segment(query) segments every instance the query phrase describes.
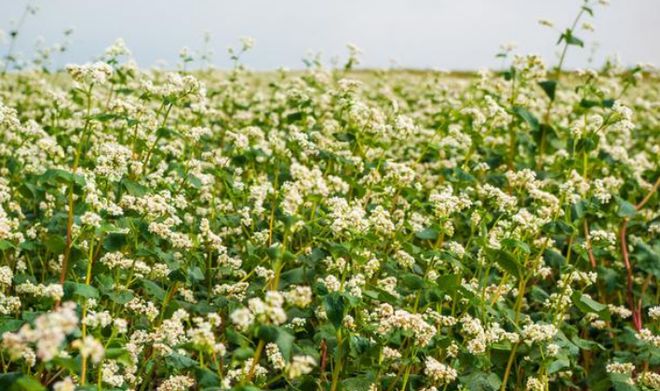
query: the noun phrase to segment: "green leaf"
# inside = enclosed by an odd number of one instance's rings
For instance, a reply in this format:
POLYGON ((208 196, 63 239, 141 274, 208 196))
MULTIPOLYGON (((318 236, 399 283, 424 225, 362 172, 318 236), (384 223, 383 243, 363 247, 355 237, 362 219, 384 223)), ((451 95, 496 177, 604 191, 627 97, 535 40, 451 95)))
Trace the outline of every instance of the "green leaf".
POLYGON ((635 383, 631 384, 631 379, 629 375, 617 373, 609 373, 608 375, 613 387, 615 391, 635 391, 640 390, 633 384, 635 383))
POLYGON ((258 387, 249 385, 240 385, 231 389, 238 391, 262 391, 262 389, 258 387))
POLYGON ((8 372, 10 373, 6 373, 0 374, 0 390, 9 390, 12 386, 12 385, 16 383, 19 378, 23 376, 24 375, 20 372, 8 372))
POLYGON ((501 250, 490 250, 486 252, 488 252, 490 257, 494 259, 500 267, 513 276, 520 278, 522 274, 520 265, 513 255, 508 252, 501 250))
POLYGON ((566 258, 562 254, 557 251, 553 249, 546 249, 544 252, 544 259, 547 264, 555 268, 559 269, 566 264, 566 258))
POLYGON ((266 249, 266 252, 270 259, 278 259, 281 255, 281 246, 279 243, 275 243, 266 249))
POLYGON ((278 328, 278 332, 277 337, 275 342, 277 345, 285 360, 290 360, 293 344, 294 340, 295 342, 295 337, 284 329, 282 328, 278 328))
POLYGON ((456 290, 460 286, 461 280, 460 276, 457 274, 450 274, 446 275, 443 275, 437 278, 436 283, 440 289, 446 292, 452 292, 456 290))
POLYGON ((586 212, 587 202, 584 200, 579 200, 579 201, 571 205, 571 217, 573 221, 578 220, 585 216, 586 212))
POLYGON ((243 361, 251 357, 253 357, 254 351, 252 348, 247 347, 243 347, 241 348, 237 348, 233 350, 232 355, 233 359, 236 360, 243 361))
POLYGON ((130 356, 127 350, 123 348, 109 348, 105 350, 105 358, 115 360, 121 358, 130 358, 130 356))
POLYGON ((612 108, 615 102, 615 99, 610 98, 608 99, 604 99, 601 101, 601 105, 606 108, 612 108))
POLYGON ((37 379, 31 376, 24 374, 20 372, 10 372, 6 373, 0 374, 0 390, 15 391, 45 391, 46 389, 37 379))
POLYGON ((52 234, 45 239, 44 243, 47 249, 51 252, 57 254, 62 253, 66 246, 64 238, 60 235, 52 234))
POLYGON ((618 207, 617 215, 621 217, 629 217, 634 216, 637 212, 637 211, 634 205, 627 201, 619 197, 616 197, 616 199, 618 207))
POLYGON ((120 305, 126 304, 127 303, 131 301, 134 297, 133 293, 129 291, 121 290, 123 291, 114 291, 107 294, 111 301, 120 305))
POLYGON ((65 282, 63 287, 65 296, 69 297, 74 296, 78 296, 83 297, 88 299, 93 298, 99 298, 99 294, 98 290, 94 287, 86 284, 69 281, 65 282))
POLYGON ((351 354, 352 357, 359 357, 364 354, 366 354, 368 350, 372 345, 369 339, 356 335, 351 335, 349 342, 351 354))
POLYGON ((201 368, 197 367, 199 368, 195 368, 196 377, 198 381, 198 386, 200 390, 204 390, 211 391, 220 390, 219 386, 221 385, 220 378, 215 372, 210 370, 206 368, 201 368))
POLYGON ((186 177, 187 181, 192 187, 196 189, 200 189, 202 186, 203 185, 201 179, 198 178, 198 177, 191 174, 188 174, 186 177))
POLYGON ((23 183, 18 189, 19 193, 24 197, 28 199, 35 199, 38 193, 38 187, 31 183, 23 183))
POLYGON ((516 250, 515 249, 522 251, 522 253, 526 254, 530 254, 531 250, 528 244, 523 241, 516 239, 511 238, 507 238, 502 240, 502 244, 508 248, 512 248, 511 252, 516 250))
POLYGON ((120 250, 127 242, 127 234, 123 233, 119 233, 115 232, 116 233, 111 233, 104 239, 103 244, 103 248, 108 251, 111 252, 120 250))
POLYGON ((10 391, 45 391, 47 387, 44 387, 35 377, 25 375, 17 380, 11 387, 10 391))
POLYGON ((558 372, 563 369, 566 368, 570 367, 570 362, 568 358, 564 355, 561 355, 558 357, 553 361, 552 361, 548 367, 548 374, 552 374, 558 372))
POLYGON ((0 240, 0 251, 3 251, 11 248, 14 249, 17 247, 12 243, 6 240, 0 240))
POLYGON ((601 350, 605 350, 607 349, 603 346, 593 341, 589 340, 583 339, 576 335, 571 338, 571 342, 575 344, 578 347, 583 350, 591 350, 597 348, 601 350))
POLYGON ((416 232, 415 235, 418 239, 427 240, 436 240, 438 237, 438 231, 434 229, 430 228, 427 228, 416 232))
POLYGON ((60 169, 49 169, 41 176, 45 181, 53 184, 57 182, 59 183, 70 184, 74 183, 79 186, 84 186, 85 182, 84 178, 80 175, 71 173, 71 172, 60 169))
POLYGON ((597 313, 600 317, 605 319, 609 319, 609 313, 607 309, 607 305, 598 302, 592 299, 588 296, 580 292, 573 292, 572 298, 574 305, 582 311, 586 313, 597 313))
POLYGON ((400 278, 403 285, 408 288, 414 290, 423 289, 425 286, 425 282, 422 277, 412 273, 404 273, 400 278))
POLYGON ((554 220, 556 221, 551 221, 545 224, 542 228, 544 232, 554 234, 560 234, 569 235, 574 232, 574 228, 570 225, 563 221, 559 220, 554 220))
POLYGON ((579 103, 580 107, 588 109, 595 107, 612 108, 615 102, 615 99, 609 98, 601 100, 592 100, 584 98, 579 103))
POLYGON ((303 112, 302 112, 298 111, 300 112, 295 112, 288 114, 286 118, 288 123, 292 123, 301 120, 303 117, 303 112))
POLYGON ((179 269, 175 269, 177 270, 174 270, 168 274, 168 278, 171 282, 172 281, 186 282, 186 275, 183 270, 179 269))
POLYGON ((498 375, 494 373, 486 373, 477 371, 465 376, 460 377, 461 384, 465 385, 467 390, 476 391, 495 391, 500 389, 502 382, 498 375))
POLYGON ((59 357, 59 356, 52 359, 51 363, 75 373, 80 372, 81 366, 81 361, 73 358, 67 357, 59 357))
POLYGON ((577 46, 584 47, 584 42, 580 39, 574 36, 572 31, 571 29, 567 29, 560 37, 559 41, 557 43, 564 41, 569 45, 573 45, 577 46))
POLYGON ((143 196, 147 194, 149 190, 147 187, 140 184, 131 180, 124 178, 121 182, 124 187, 129 194, 135 196, 139 197, 143 196))
POLYGON ((286 271, 286 272, 281 273, 280 278, 280 287, 282 288, 292 284, 302 284, 305 280, 305 270, 302 266, 297 268, 294 268, 286 271))
POLYGON ((569 44, 570 45, 574 45, 582 47, 584 46, 584 42, 580 39, 573 35, 570 35, 570 36, 566 38, 566 40, 569 44))
POLYGON ((278 332, 277 327, 269 325, 260 325, 257 330, 257 337, 267 342, 274 342, 276 341, 278 332))
POLYGON ((188 270, 188 276, 194 281, 202 281, 206 278, 205 277, 203 273, 199 267, 196 266, 192 267, 188 270))
POLYGON ((177 134, 177 132, 170 128, 162 127, 158 129, 157 128, 156 134, 158 138, 169 138, 173 135, 177 134))
POLYGON ((198 362, 189 357, 180 354, 175 352, 165 357, 165 360, 170 367, 177 369, 182 369, 196 367, 198 366, 198 362))
POLYGON ((335 328, 339 328, 343 322, 344 314, 346 307, 346 300, 344 296, 337 292, 332 292, 324 297, 324 304, 328 318, 335 327, 335 328))
POLYGON ((600 303, 592 299, 586 295, 578 292, 578 294, 573 296, 577 296, 577 299, 579 303, 586 305, 591 312, 595 312, 597 313, 606 309, 607 309, 607 305, 603 304, 600 303))
POLYGON ((471 174, 467 172, 459 167, 454 167, 452 171, 452 175, 450 179, 454 182, 459 181, 473 183, 477 181, 475 177, 471 174))
POLYGON ((0 322, 0 337, 6 332, 14 332, 18 330, 18 329, 26 322, 20 319, 1 319, 0 322))
POLYGON ((538 302, 544 302, 549 298, 549 294, 547 292, 537 285, 535 285, 531 287, 530 293, 530 297, 533 301, 538 302))
POLYGON ((539 129, 540 124, 538 120, 535 116, 525 109, 521 107, 518 106, 514 108, 514 112, 530 126, 531 130, 536 131, 540 130, 539 129))
POLYGON ((333 135, 338 141, 347 142, 353 142, 357 139, 356 138, 354 134, 349 132, 337 132, 339 133, 334 133, 333 135))
POLYGON ((637 260, 637 267, 649 274, 653 275, 657 278, 660 278, 660 243, 657 243, 652 247, 641 240, 635 244, 634 255, 637 260))
POLYGON ((106 122, 112 119, 120 118, 119 117, 117 114, 113 113, 100 113, 95 115, 94 114, 93 118, 101 122, 106 122))
POLYGON ((550 99, 552 102, 555 98, 555 95, 557 83, 555 80, 546 80, 538 83, 539 85, 550 99))
POLYGON ((144 279, 142 282, 143 287, 148 295, 162 301, 165 299, 166 293, 159 285, 152 281, 144 279))
POLYGON ((373 378, 365 376, 357 376, 355 377, 348 378, 342 381, 342 385, 344 390, 349 391, 359 391, 368 390, 373 382, 373 378))

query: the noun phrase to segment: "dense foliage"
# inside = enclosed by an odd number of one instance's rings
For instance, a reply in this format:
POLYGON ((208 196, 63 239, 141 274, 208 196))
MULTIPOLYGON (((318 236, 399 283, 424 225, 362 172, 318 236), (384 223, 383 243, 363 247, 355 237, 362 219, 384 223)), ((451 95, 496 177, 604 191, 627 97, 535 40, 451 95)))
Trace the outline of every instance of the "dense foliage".
MULTIPOLYGON (((249 73, 238 64, 231 72, 146 72, 118 59, 126 51, 118 44, 98 63, 67 67, 67 73, 19 72, 0 78, 0 277, 1 389, 172 390, 477 390, 660 389, 659 222, 658 206, 660 87, 657 71, 615 66, 567 74, 547 69, 537 56, 514 56, 507 72, 457 76, 431 72, 353 71, 355 51, 344 70, 328 70, 312 63, 306 72, 249 73)), ((565 47, 581 43, 569 30, 561 35, 565 47)))

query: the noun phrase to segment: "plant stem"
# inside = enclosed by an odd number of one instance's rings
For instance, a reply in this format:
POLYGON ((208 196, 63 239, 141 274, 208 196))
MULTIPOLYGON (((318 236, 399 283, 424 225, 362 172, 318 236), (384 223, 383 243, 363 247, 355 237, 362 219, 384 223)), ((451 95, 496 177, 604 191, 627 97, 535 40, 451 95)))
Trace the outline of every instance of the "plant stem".
MULTIPOLYGON (((154 150, 161 138, 160 136, 157 136, 155 140, 149 149, 143 163, 145 174, 149 172, 147 170, 149 162, 149 161, 154 150)), ((159 128, 163 128, 165 126, 170 113, 174 103, 170 103, 167 108, 160 126, 159 128)))
MULTIPOLYGON (((515 324, 517 324, 519 320, 523 297, 524 297, 527 281, 526 277, 522 277, 519 283, 519 290, 518 294, 514 308, 515 312, 514 319, 515 324)), ((502 382, 501 390, 504 391, 506 388, 506 386, 511 369, 516 353, 519 343, 519 342, 513 346, 511 351, 507 362, 507 366, 505 372, 502 382)))
MULTIPOLYGON (((562 69, 566 56, 569 45, 567 41, 565 41, 555 73, 554 80, 556 82, 555 87, 555 91, 559 83, 562 69)), ((536 169, 540 170, 542 166, 546 141, 546 134, 545 127, 542 127, 541 132, 541 138, 539 150, 539 157, 536 163, 536 169)), ((550 99, 544 117, 543 123, 548 125, 552 108, 554 104, 554 99, 550 99)), ((571 32, 575 29, 585 11, 585 10, 582 6, 570 29, 571 32)))
POLYGON ((250 382, 252 379, 255 373, 256 368, 261 357, 262 352, 265 345, 265 341, 262 339, 260 339, 252 359, 252 363, 248 373, 246 377, 246 381, 250 382))
POLYGON ((337 353, 336 351, 337 363, 333 368, 332 381, 330 391, 336 391, 338 386, 339 380, 339 376, 341 372, 343 364, 342 361, 342 342, 343 344, 342 337, 341 328, 339 328, 336 333, 337 341, 337 353))
MULTIPOLYGON (((68 270, 68 263, 73 243, 72 232, 74 216, 74 181, 73 178, 69 185, 68 200, 68 204, 66 232, 66 243, 61 268, 59 283, 63 284, 66 279, 66 277, 68 270)), ((82 152, 84 137, 89 128, 93 85, 90 85, 87 91, 87 99, 85 124, 81 133, 72 168, 72 176, 76 173, 79 165, 82 152)))
MULTIPOLYGON (((642 330, 641 301, 638 306, 635 302, 634 293, 633 271, 628 252, 627 235, 627 231, 628 217, 624 218, 620 228, 620 244, 622 256, 626 270, 626 298, 629 308, 633 315, 632 314, 633 325, 637 331, 642 330)), ((660 178, 658 178, 649 192, 639 203, 635 205, 635 210, 638 211, 642 209, 656 192, 660 183, 660 178)))
POLYGON ((504 375, 502 380, 502 384, 500 389, 501 391, 505 391, 506 389, 507 382, 509 377, 512 366, 519 343, 516 343, 512 348, 511 352, 508 359, 507 364, 504 375))
POLYGON ((583 220, 583 226, 586 245, 586 247, 591 266, 595 269, 596 267, 596 260, 593 251, 590 237, 588 221, 587 222, 586 216, 583 220))
POLYGON ((412 365, 408 365, 410 366, 407 366, 406 371, 405 371, 402 383, 401 391, 405 391, 406 389, 407 384, 412 367, 412 365))

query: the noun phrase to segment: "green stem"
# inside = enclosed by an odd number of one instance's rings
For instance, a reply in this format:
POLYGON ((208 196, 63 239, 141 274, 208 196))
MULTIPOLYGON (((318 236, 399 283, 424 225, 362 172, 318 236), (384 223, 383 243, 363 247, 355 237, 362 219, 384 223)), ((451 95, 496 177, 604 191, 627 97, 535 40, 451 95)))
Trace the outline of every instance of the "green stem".
MULTIPOLYGON (((72 235, 74 215, 74 182, 73 179, 69 186, 68 199, 68 204, 66 232, 66 244, 61 269, 59 283, 63 284, 66 278, 68 267, 68 263, 70 256, 73 240, 72 235)), ((93 85, 90 85, 87 94, 86 117, 84 126, 80 136, 72 168, 72 174, 75 174, 79 165, 82 152, 84 137, 89 128, 93 85)))
POLYGON ((505 391, 512 366, 519 343, 516 343, 513 347, 510 354, 508 359, 507 364, 503 378, 500 390, 505 391))
MULTIPOLYGON (((567 41, 565 41, 560 58, 559 62, 555 71, 554 81, 556 82, 555 87, 555 92, 559 83, 561 72, 566 56, 569 45, 567 41)), ((539 157, 537 161, 536 168, 538 171, 542 166, 543 160, 546 141, 546 134, 545 127, 542 127, 541 132, 541 138, 539 150, 539 157)), ((544 117, 543 123, 548 124, 551 111, 554 104, 554 99, 550 99, 544 117)), ((570 29, 571 33, 575 29, 580 19, 585 11, 584 7, 581 7, 570 29)))
MULTIPOLYGON (((146 156, 144 161, 143 164, 145 170, 145 174, 149 172, 147 170, 149 162, 149 161, 154 150, 161 138, 160 136, 157 136, 155 140, 149 149, 146 156)), ((173 105, 174 104, 170 103, 167 108, 160 126, 159 128, 163 128, 165 126, 173 105)))
MULTIPOLYGON (((519 320, 522 304, 522 300, 524 296, 526 287, 527 280, 524 276, 519 283, 519 289, 518 296, 514 308, 515 312, 514 319, 515 324, 517 325, 519 320)), ((502 383, 501 390, 502 391, 506 390, 506 385, 509 377, 513 362, 515 358, 516 352, 519 345, 519 342, 513 346, 508 359, 507 364, 502 383)))
POLYGON ((402 383, 401 391, 405 391, 406 389, 407 383, 409 379, 410 374, 412 367, 412 365, 408 365, 410 366, 407 366, 406 371, 405 371, 402 383))
POLYGON ((246 381, 249 382, 251 381, 254 375, 259 361, 260 361, 261 355, 265 345, 265 341, 261 338, 259 341, 253 357, 251 366, 248 373, 246 377, 246 381))
POLYGON ((336 333, 337 341, 337 345, 336 360, 337 362, 333 369, 331 388, 329 389, 332 391, 336 391, 338 386, 339 381, 339 377, 343 366, 342 359, 342 342, 343 344, 342 337, 341 328, 339 328, 336 333))

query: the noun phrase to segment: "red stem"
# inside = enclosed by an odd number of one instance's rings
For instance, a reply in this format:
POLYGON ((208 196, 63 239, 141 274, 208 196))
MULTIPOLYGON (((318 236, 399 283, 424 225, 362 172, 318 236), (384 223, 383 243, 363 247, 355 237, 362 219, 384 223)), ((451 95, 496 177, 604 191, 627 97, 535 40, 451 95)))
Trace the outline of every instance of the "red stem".
MULTIPOLYGON (((642 328, 642 316, 641 312, 642 306, 642 302, 641 297, 636 304, 633 289, 633 271, 628 252, 627 240, 626 236, 627 230, 628 218, 624 218, 620 230, 620 239, 622 255, 627 274, 627 291, 626 293, 628 306, 632 313, 633 324, 638 333, 642 328)), ((635 209, 638 211, 643 208, 655 193, 657 191, 660 184, 660 178, 658 178, 649 192, 639 203, 635 205, 635 209)))
POLYGON ((638 332, 642 329, 641 308, 641 301, 639 306, 635 305, 633 289, 633 273, 628 252, 626 235, 628 219, 625 217, 620 230, 620 238, 622 255, 626 269, 627 275, 627 291, 626 293, 628 305, 632 313, 634 327, 638 332))

